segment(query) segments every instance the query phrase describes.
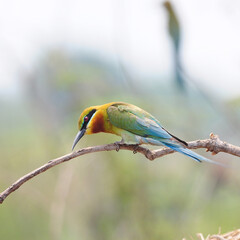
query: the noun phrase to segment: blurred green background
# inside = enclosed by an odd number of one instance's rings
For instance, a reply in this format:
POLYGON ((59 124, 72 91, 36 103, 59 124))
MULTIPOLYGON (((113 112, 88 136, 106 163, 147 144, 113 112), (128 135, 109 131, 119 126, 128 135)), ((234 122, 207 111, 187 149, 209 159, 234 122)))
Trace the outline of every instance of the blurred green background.
MULTIPOLYGON (((240 93, 237 89, 239 83, 231 82, 235 76, 225 74, 224 82, 218 85, 218 79, 213 78, 213 83, 203 84, 204 80, 196 72, 189 77, 183 68, 184 64, 180 55, 180 43, 175 44, 174 37, 171 33, 171 16, 157 0, 151 7, 160 11, 155 14, 162 15, 166 20, 163 24, 167 45, 169 41, 170 53, 159 54, 161 59, 169 59, 169 71, 162 70, 159 62, 159 71, 137 69, 131 61, 126 61, 115 52, 114 59, 108 54, 99 53, 95 48, 66 44, 42 46, 40 53, 32 57, 26 56, 28 64, 18 57, 22 55, 15 51, 18 62, 8 61, 9 66, 18 66, 13 74, 2 75, 0 102, 1 115, 0 120, 0 146, 1 151, 0 172, 0 190, 2 191, 20 177, 52 159, 70 152, 73 141, 77 131, 77 120, 83 109, 92 105, 98 105, 114 101, 125 101, 136 105, 151 113, 159 119, 163 126, 173 134, 187 141, 208 138, 211 131, 219 135, 221 139, 236 145, 239 145, 240 115, 240 93), (226 85, 227 95, 222 94, 226 85)), ((98 240, 157 239, 193 239, 198 231, 204 234, 224 232, 239 228, 240 218, 240 167, 239 158, 221 153, 213 157, 202 150, 195 150, 199 153, 214 160, 226 163, 232 168, 224 168, 209 164, 199 164, 177 153, 150 162, 139 154, 134 154, 130 151, 106 152, 89 154, 60 165, 34 178, 8 197, 0 208, 0 234, 2 239, 71 239, 98 240)), ((119 141, 119 137, 102 133, 83 137, 75 149, 119 141)), ((239 53, 234 62, 239 69, 239 53)), ((15 52, 5 48, 8 56, 15 52)), ((137 58, 148 60, 142 53, 137 58)), ((178 11, 184 22, 184 12, 178 11)), ((177 37, 179 42, 182 35, 180 30, 177 37)), ((203 71, 211 76, 204 65, 203 71)), ((183 45, 182 56, 187 47, 183 45)), ((221 63, 215 64, 221 69, 221 63)))

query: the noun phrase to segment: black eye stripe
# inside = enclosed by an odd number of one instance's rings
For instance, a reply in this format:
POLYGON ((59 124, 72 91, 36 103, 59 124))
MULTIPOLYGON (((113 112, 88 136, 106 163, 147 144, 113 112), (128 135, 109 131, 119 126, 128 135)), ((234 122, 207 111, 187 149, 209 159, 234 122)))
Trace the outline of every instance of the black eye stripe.
POLYGON ((87 119, 89 120, 85 122, 84 120, 82 126, 81 130, 84 129, 86 129, 88 123, 93 115, 96 111, 96 109, 94 109, 90 111, 85 117, 89 118, 87 119))
POLYGON ((93 115, 96 111, 96 109, 91 110, 86 116, 88 117, 89 121, 93 115))

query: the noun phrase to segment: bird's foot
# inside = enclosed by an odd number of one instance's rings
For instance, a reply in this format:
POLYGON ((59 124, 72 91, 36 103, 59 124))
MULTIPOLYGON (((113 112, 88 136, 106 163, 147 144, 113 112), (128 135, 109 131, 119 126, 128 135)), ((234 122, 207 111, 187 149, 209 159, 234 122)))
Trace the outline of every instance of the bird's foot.
POLYGON ((116 151, 118 152, 120 149, 120 145, 124 143, 123 139, 120 141, 118 141, 113 144, 116 146, 116 151))
POLYGON ((133 149, 133 154, 136 154, 139 147, 139 144, 136 144, 133 149))

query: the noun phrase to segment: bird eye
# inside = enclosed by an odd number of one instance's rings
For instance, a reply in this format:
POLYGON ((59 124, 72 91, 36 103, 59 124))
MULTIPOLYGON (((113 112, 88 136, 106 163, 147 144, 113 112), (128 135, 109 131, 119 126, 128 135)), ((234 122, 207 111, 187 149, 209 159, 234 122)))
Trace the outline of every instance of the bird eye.
POLYGON ((84 122, 87 122, 89 118, 86 116, 84 118, 84 122))

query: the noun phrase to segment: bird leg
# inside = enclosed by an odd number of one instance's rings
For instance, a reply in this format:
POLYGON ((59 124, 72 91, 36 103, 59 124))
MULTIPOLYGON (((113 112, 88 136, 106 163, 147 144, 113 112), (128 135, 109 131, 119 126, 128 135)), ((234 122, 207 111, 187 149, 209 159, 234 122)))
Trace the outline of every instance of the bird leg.
MULTIPOLYGON (((116 147, 116 148, 117 153, 120 149, 120 145, 124 144, 124 140, 122 139, 123 140, 114 142, 114 144, 116 147)), ((139 147, 139 144, 134 144, 133 147, 134 145, 133 150, 133 154, 136 154, 139 147)))
POLYGON ((124 143, 124 142, 123 138, 121 141, 118 141, 114 142, 114 144, 116 147, 116 148, 117 153, 120 149, 120 145, 124 143))

